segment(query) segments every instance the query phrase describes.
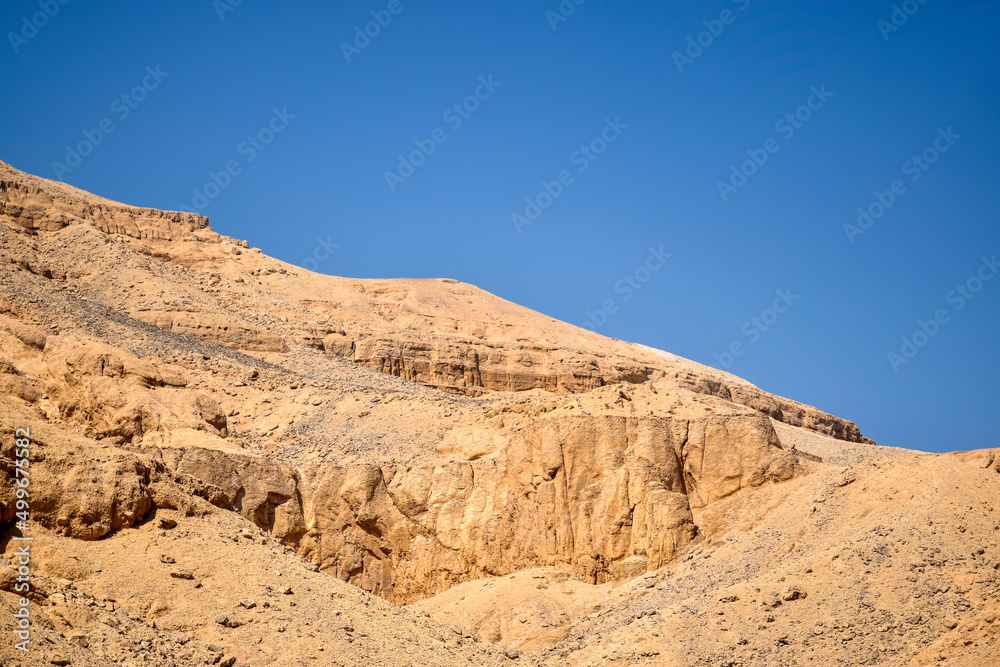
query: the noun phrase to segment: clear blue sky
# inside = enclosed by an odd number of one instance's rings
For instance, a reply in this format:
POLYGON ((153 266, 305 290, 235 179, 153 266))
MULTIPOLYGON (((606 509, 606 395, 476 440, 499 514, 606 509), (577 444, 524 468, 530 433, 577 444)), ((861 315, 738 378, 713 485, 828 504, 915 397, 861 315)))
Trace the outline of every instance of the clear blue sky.
POLYGON ((1000 252, 997 212, 1000 208, 1000 1, 912 0, 894 19, 892 2, 786 3, 764 0, 675 3, 614 3, 588 0, 561 17, 559 1, 481 3, 371 0, 355 3, 263 2, 35 2, 11 0, 0 8, 1 160, 126 203, 168 209, 200 205, 218 232, 241 238, 284 260, 336 275, 360 277, 452 277, 572 323, 595 325, 606 335, 638 342, 727 369, 769 390, 849 418, 880 443, 938 451, 1000 446, 993 428, 998 404, 1000 280, 977 282, 983 259, 1000 252), (852 232, 860 207, 880 213, 875 192, 892 205, 852 232), (400 158, 419 148, 434 149, 411 174, 400 158), (548 206, 529 224, 515 224, 511 215, 535 214, 526 197, 548 206), (208 186, 211 201, 197 200, 212 173, 227 187, 208 186), (102 125, 114 129, 88 152, 102 125), (85 157, 66 156, 83 141, 85 157), (232 160, 235 176, 217 176, 232 160), (651 260, 650 247, 671 257, 651 260))

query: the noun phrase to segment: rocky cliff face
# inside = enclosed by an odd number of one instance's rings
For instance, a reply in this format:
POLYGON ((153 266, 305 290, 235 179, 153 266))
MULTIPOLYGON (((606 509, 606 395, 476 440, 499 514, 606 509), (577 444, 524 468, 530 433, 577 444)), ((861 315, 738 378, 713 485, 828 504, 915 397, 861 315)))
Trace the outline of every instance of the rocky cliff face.
MULTIPOLYGON (((667 414, 627 415, 594 411, 565 404, 533 417, 510 436, 496 438, 489 430, 463 431, 454 439, 461 443, 457 459, 447 463, 318 471, 309 532, 301 543, 304 556, 364 588, 403 602, 427 596, 463 581, 543 566, 565 568, 587 582, 621 581, 664 565, 699 537, 690 508, 719 500, 742 489, 793 478, 796 458, 782 449, 768 421, 750 411, 687 419, 667 414)), ((693 397, 667 394, 662 398, 688 408, 699 404, 693 397)))
POLYGON ((212 236, 207 217, 181 212, 165 212, 154 209, 131 207, 97 197, 63 184, 34 177, 16 170, 0 162, 0 220, 23 232, 57 232, 70 225, 85 224, 93 225, 106 234, 123 235, 138 239, 171 240, 194 237, 194 232, 208 232, 202 238, 212 236))
MULTIPOLYGON (((158 484, 173 483, 219 507, 232 509, 293 548, 322 570, 393 601, 407 602, 434 594, 464 581, 541 566, 565 568, 587 582, 621 581, 666 564, 700 537, 691 511, 753 486, 790 480, 801 468, 795 453, 782 447, 768 418, 748 408, 658 382, 603 387, 576 397, 541 394, 457 406, 430 451, 396 460, 357 453, 330 464, 277 460, 237 436, 243 430, 228 417, 249 399, 262 407, 272 404, 267 387, 230 397, 225 387, 254 372, 237 366, 206 387, 191 369, 156 358, 140 358, 118 347, 65 334, 49 335, 9 314, 0 317, 0 353, 9 387, 19 382, 18 405, 84 436, 53 447, 38 439, 47 454, 37 464, 39 486, 46 491, 34 508, 44 525, 75 538, 96 539, 135 523, 155 506, 182 507, 176 499, 157 498, 158 484), (96 440, 107 453, 100 457, 82 455, 96 440)), ((328 425, 355 417, 343 414, 335 396, 323 388, 306 401, 328 425)), ((405 396, 384 405, 380 398, 361 418, 381 419, 415 400, 405 396)), ((312 384, 286 376, 283 382, 312 384)))
MULTIPOLYGON (((324 350, 374 370, 417 382, 445 391, 478 397, 492 391, 515 392, 538 389, 557 394, 582 393, 604 386, 622 383, 639 384, 649 381, 665 379, 680 387, 750 407, 783 422, 851 442, 870 442, 853 423, 801 404, 771 395, 750 384, 724 373, 674 358, 649 354, 640 347, 613 341, 607 346, 617 354, 591 353, 563 346, 533 345, 522 336, 515 348, 492 342, 484 327, 475 335, 456 335, 435 331, 435 338, 418 340, 402 330, 393 335, 375 334, 364 328, 345 325, 342 329, 318 339, 324 350)), ((577 337, 586 338, 586 331, 577 337)))

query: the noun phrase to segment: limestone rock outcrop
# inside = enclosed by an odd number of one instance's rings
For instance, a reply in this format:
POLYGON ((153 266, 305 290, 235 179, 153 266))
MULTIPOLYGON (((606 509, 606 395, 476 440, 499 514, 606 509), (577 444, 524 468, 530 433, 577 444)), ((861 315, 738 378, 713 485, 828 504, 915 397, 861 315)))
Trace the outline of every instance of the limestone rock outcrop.
POLYGON ((78 224, 93 224, 104 233, 139 238, 171 240, 178 239, 197 231, 210 231, 207 217, 181 212, 166 212, 153 209, 132 207, 96 197, 71 187, 18 172, 0 162, 0 221, 24 232, 57 232, 68 226, 78 224))
POLYGON ((238 322, 232 318, 222 317, 212 313, 194 312, 161 312, 136 312, 136 318, 169 331, 191 336, 210 343, 226 345, 241 350, 273 352, 288 352, 288 346, 281 336, 268 333, 258 327, 238 322))
POLYGON ((750 487, 792 479, 798 466, 795 454, 782 448, 767 417, 687 392, 660 391, 629 399, 643 415, 625 415, 599 406, 621 393, 619 388, 605 388, 586 398, 593 410, 568 403, 527 420, 515 433, 499 439, 481 429, 477 434, 459 426, 460 437, 475 441, 465 451, 454 449, 446 435, 441 444, 452 461, 428 465, 339 467, 331 471, 315 471, 309 531, 300 544, 303 555, 338 576, 391 599, 407 601, 440 591, 462 581, 535 567, 566 567, 591 584, 626 579, 665 565, 699 537, 691 511, 750 487), (701 417, 710 405, 716 414, 701 417))
POLYGON ((124 451, 108 449, 94 451, 93 443, 66 434, 34 420, 21 419, 15 422, 5 417, 0 423, 4 433, 12 433, 17 429, 25 429, 28 433, 32 455, 30 467, 16 474, 16 447, 14 438, 5 438, 0 450, 0 520, 8 523, 15 520, 19 487, 28 491, 30 520, 68 537, 86 540, 95 540, 139 522, 152 508, 152 496, 149 486, 152 471, 142 460, 124 451), (21 487, 16 481, 23 478, 29 481, 28 487, 21 487))

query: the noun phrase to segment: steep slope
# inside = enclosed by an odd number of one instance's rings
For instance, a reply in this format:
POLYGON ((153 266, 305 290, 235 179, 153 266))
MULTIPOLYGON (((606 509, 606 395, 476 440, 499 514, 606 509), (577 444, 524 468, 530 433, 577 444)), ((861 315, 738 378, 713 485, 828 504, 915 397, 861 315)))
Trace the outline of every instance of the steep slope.
POLYGON ((244 350, 284 352, 297 344, 315 347, 373 369, 441 389, 474 396, 487 391, 520 391, 537 388, 557 393, 577 393, 605 385, 665 378, 674 385, 752 407, 781 421, 854 442, 866 441, 854 424, 806 406, 764 392, 735 376, 653 349, 608 338, 555 320, 454 280, 357 280, 316 274, 269 258, 242 242, 212 233, 205 217, 127 207, 54 182, 30 176, 0 162, 0 220, 8 226, 58 243, 44 247, 18 247, 18 260, 32 270, 66 280, 65 266, 73 265, 72 287, 82 296, 166 329, 244 350), (87 229, 98 229, 104 240, 119 240, 125 247, 84 253, 78 245, 87 229), (161 274, 155 286, 136 286, 148 269, 139 255, 162 261, 175 275, 161 274), (111 253, 121 272, 103 270, 111 253))
MULTIPOLYGON (((408 602, 474 578, 542 566, 566 567, 592 583, 626 578, 669 561, 698 536, 690 510, 752 486, 789 479, 796 473, 796 454, 783 448, 768 418, 753 409, 690 388, 663 373, 642 383, 599 384, 586 393, 552 393, 535 388, 473 397, 443 393, 347 361, 295 332, 311 315, 286 294, 296 278, 276 262, 214 235, 204 220, 117 205, 7 170, 0 270, 7 293, 0 302, 0 346, 5 372, 0 377, 22 411, 130 453, 138 470, 155 467, 193 479, 198 492, 217 506, 235 510, 273 534, 324 570, 393 601, 408 602)), ((130 524, 156 504, 148 498, 128 514, 72 504, 69 493, 56 493, 37 520, 74 538, 98 539, 130 524)), ((421 304, 454 301, 458 293, 479 294, 469 317, 511 318, 525 335, 540 316, 464 286, 430 281, 402 281, 421 304)), ((367 293, 371 285, 344 288, 348 281, 309 274, 296 294, 367 293)), ((354 303, 335 315, 350 322, 373 305, 354 303)), ((424 338, 433 341, 439 330, 429 325, 424 338)), ((52 470, 53 481, 70 466, 52 470)))
MULTIPOLYGON (((30 657, 43 664, 55 650, 78 664, 107 664, 155 646, 161 663, 299 664, 314 659, 343 664, 502 664, 505 660, 635 665, 606 647, 638 642, 628 628, 647 597, 657 610, 694 609, 704 623, 718 587, 772 586, 799 573, 785 556, 795 549, 821 555, 830 549, 831 525, 841 542, 865 544, 869 518, 891 517, 893 500, 913 495, 901 522, 911 549, 933 549, 936 537, 916 522, 921 512, 942 512, 944 526, 984 543, 996 468, 990 452, 958 457, 914 457, 913 452, 877 447, 847 421, 765 392, 736 377, 658 351, 598 336, 449 280, 356 280, 311 274, 213 232, 204 217, 129 207, 0 166, 0 433, 31 427, 31 533, 38 538, 32 610, 45 651, 30 657), (726 574, 706 577, 693 553, 710 553, 726 574), (955 497, 928 489, 943 474, 961 488, 955 497), (391 605, 413 603, 435 620, 391 605), (676 581, 662 596, 646 584, 676 581), (832 511, 828 522, 816 522, 812 509, 832 511), (968 497, 968 511, 942 503, 968 497), (859 487, 888 494, 877 502, 859 487)), ((687 620, 654 630, 647 654, 674 654, 678 640, 689 644, 687 658, 715 662, 725 652, 766 655, 775 665, 805 657, 805 639, 783 654, 750 643, 723 647, 687 620)), ((18 463, 13 439, 5 436, 0 452, 0 518, 5 558, 15 555, 18 463)), ((931 626, 885 647, 886 660, 917 659, 919 651, 962 652, 931 626)), ((886 602, 928 613, 914 580, 887 577, 886 602)), ((970 563, 977 594, 992 595, 989 546, 970 563)), ((11 611, 18 602, 10 572, 0 573, 0 603, 11 611)), ((993 655, 988 631, 977 624, 976 655, 993 655)), ((835 599, 812 596, 839 618, 849 609, 835 599)), ((856 598, 869 579, 835 580, 856 598)), ((748 612, 732 626, 761 635, 748 612)))

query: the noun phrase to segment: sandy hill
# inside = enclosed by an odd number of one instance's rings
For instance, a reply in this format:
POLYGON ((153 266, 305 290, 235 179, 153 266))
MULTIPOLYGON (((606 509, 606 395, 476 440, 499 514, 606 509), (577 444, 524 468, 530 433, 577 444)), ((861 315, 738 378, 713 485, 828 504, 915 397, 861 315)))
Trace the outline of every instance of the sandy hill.
POLYGON ((19 601, 15 536, 33 536, 30 654, 0 644, 0 659, 18 664, 315 664, 374 665, 526 664, 577 665, 924 664, 982 665, 1000 662, 996 616, 1000 560, 1000 519, 992 511, 1000 486, 1000 452, 930 455, 876 446, 850 422, 764 391, 741 379, 654 349, 598 336, 452 280, 356 280, 309 273, 212 231, 205 217, 126 206, 0 165, 0 394, 4 437, 0 451, 0 544, 13 566, 0 572, 0 628, 10 638, 19 601), (16 526, 19 454, 13 432, 30 428, 30 522, 25 532, 16 526))

